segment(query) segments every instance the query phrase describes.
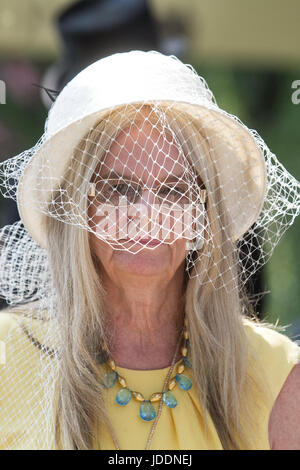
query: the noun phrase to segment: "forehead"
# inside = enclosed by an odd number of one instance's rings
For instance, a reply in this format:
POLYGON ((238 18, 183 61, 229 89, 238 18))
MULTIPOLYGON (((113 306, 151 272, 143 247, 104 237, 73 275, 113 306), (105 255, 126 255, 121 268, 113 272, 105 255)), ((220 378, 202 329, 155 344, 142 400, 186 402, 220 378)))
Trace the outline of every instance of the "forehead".
POLYGON ((148 181, 157 178, 164 178, 171 174, 179 176, 183 174, 187 166, 187 162, 183 152, 171 131, 165 130, 162 131, 145 119, 144 121, 132 124, 129 128, 122 130, 111 144, 102 161, 103 161, 99 174, 104 177, 111 171, 130 177, 134 174, 134 176, 148 181))

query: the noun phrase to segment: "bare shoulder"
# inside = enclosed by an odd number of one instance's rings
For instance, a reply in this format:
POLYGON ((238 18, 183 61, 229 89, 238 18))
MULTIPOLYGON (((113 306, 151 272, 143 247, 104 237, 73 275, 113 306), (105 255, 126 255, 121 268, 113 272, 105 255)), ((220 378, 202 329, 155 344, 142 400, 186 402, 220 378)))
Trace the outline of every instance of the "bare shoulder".
POLYGON ((300 450, 300 363, 294 366, 288 376, 276 400, 271 412, 269 420, 269 439, 271 450, 300 450))

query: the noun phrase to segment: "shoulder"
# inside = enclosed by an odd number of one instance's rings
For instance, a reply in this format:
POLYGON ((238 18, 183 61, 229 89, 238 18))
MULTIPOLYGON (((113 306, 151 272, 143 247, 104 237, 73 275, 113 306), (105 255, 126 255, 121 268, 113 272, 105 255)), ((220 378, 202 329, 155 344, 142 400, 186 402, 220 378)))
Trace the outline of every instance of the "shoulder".
MULTIPOLYGON (((50 323, 46 317, 47 313, 47 309, 43 309, 39 310, 37 302, 31 302, 25 305, 20 305, 6 308, 0 311, 0 339, 2 347, 6 352, 6 364, 11 359, 15 358, 17 351, 21 355, 32 353, 37 354, 39 347, 43 345, 45 340, 50 336, 48 331, 52 331, 50 323)), ((47 346, 43 349, 47 350, 47 346)))
POLYGON ((261 323, 257 323, 251 320, 245 319, 244 324, 249 347, 255 351, 256 355, 259 355, 265 364, 267 366, 271 367, 276 364, 278 369, 286 369, 286 367, 292 367, 300 362, 300 346, 285 334, 276 330, 273 325, 261 323))
POLYGON ((10 332, 15 328, 19 325, 18 324, 16 320, 15 314, 10 311, 9 309, 5 309, 5 310, 0 311, 0 341, 6 342, 5 341, 8 337, 10 332))
POLYGON ((276 400, 271 413, 269 423, 269 436, 271 448, 275 450, 300 450, 300 364, 298 364, 293 367, 286 380, 276 400))
POLYGON ((27 304, 23 304, 12 306, 5 307, 4 309, 0 310, 0 340, 4 340, 8 335, 11 330, 18 327, 19 320, 23 318, 29 318, 33 316, 35 311, 37 307, 37 302, 30 302, 27 304))
POLYGON ((263 368, 265 380, 271 392, 270 411, 268 425, 270 447, 273 449, 300 449, 300 349, 299 345, 284 334, 279 332, 267 325, 245 321, 245 329, 248 341, 255 354, 256 360, 260 360, 263 368))
POLYGON ((0 450, 24 448, 30 448, 38 441, 43 429, 38 429, 39 437, 35 437, 32 420, 37 423, 44 412, 43 406, 44 392, 48 390, 49 382, 47 382, 51 370, 50 366, 52 359, 41 352, 38 347, 43 339, 44 328, 43 323, 38 316, 38 312, 33 304, 6 308, 0 312, 0 402, 1 406, 0 421, 0 450), (38 338, 39 344, 35 339, 38 338))
POLYGON ((249 355, 254 360, 260 363, 265 375, 266 380, 268 381, 272 391, 273 399, 276 398, 288 375, 296 364, 300 363, 300 349, 299 345, 284 334, 278 331, 271 325, 261 323, 257 323, 245 318, 244 322, 246 335, 248 343, 249 355))
POLYGON ((16 356, 16 352, 19 347, 21 353, 25 349, 26 345, 26 339, 22 330, 20 326, 24 312, 24 306, 22 309, 19 307, 8 307, 0 311, 0 328, 1 364, 1 378, 3 378, 3 375, 7 370, 10 363, 15 362, 14 359, 16 356))

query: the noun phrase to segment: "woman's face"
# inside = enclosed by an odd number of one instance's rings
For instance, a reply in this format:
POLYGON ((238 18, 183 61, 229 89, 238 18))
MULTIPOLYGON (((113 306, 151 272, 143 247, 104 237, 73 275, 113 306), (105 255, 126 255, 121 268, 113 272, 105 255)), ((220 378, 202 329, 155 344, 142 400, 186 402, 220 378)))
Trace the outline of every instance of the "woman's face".
MULTIPOLYGON (((124 226, 124 211, 121 228, 120 223, 121 208, 116 207, 117 216, 113 225, 118 236, 114 243, 99 239, 96 234, 98 225, 103 219, 103 211, 99 209, 99 201, 91 196, 88 210, 89 224, 93 231, 90 234, 91 248, 108 276, 113 279, 117 274, 156 277, 165 279, 173 277, 178 268, 184 269, 184 263, 186 255, 186 239, 181 237, 170 243, 161 242, 153 248, 144 244, 148 240, 159 239, 158 233, 153 237, 154 232, 148 224, 146 234, 145 229, 139 233, 134 231, 137 225, 137 212, 131 206, 126 213, 126 220, 124 226), (114 249, 111 245, 118 247, 123 247, 126 249, 114 249), (127 233, 123 230, 126 225, 127 233), (140 242, 135 241, 140 238, 140 242)), ((157 186, 167 178, 174 181, 176 177, 181 178, 185 169, 185 163, 184 158, 170 134, 161 134, 151 123, 144 121, 143 125, 132 125, 129 130, 120 132, 114 141, 91 179, 97 188, 97 181, 106 178, 116 177, 120 175, 125 179, 137 182, 142 185, 153 188, 157 186)), ((144 214, 150 214, 151 208, 157 200, 153 198, 153 193, 144 188, 142 192, 142 196, 138 202, 144 214)), ((174 225, 174 216, 168 223, 169 228, 174 225)), ((117 184, 125 180, 115 180, 117 184)), ((117 187, 122 189, 122 184, 117 187)), ((109 217, 114 216, 111 212, 109 217)), ((149 215, 150 224, 152 221, 149 215)))

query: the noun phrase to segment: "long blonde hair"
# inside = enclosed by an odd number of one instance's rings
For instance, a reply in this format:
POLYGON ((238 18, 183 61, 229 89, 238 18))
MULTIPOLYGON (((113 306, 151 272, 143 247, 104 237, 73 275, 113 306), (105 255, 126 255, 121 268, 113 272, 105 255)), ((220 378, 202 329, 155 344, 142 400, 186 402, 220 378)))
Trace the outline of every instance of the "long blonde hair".
MULTIPOLYGON (((262 403, 265 396, 259 371, 251 366, 256 360, 249 360, 254 352, 248 350, 243 320, 244 316, 249 313, 249 304, 238 283, 238 275, 229 278, 228 266, 237 270, 236 247, 222 228, 228 226, 221 205, 221 195, 213 164, 203 166, 205 162, 200 159, 190 138, 192 121, 186 125, 186 117, 183 113, 172 119, 172 108, 164 114, 170 118, 171 127, 196 170, 199 172, 208 192, 207 211, 214 247, 209 256, 204 256, 211 248, 208 243, 204 245, 195 262, 201 264, 198 277, 186 278, 186 314, 188 318, 194 381, 197 388, 206 426, 209 413, 224 449, 249 449, 254 447, 251 437, 255 431, 254 411, 257 405, 253 396, 260 392, 262 403), (216 266, 223 274, 221 279, 216 276, 216 266), (230 292, 222 286, 222 282, 231 286, 230 292), (215 285, 207 280, 216 278, 215 285), (222 245, 222 256, 219 249, 222 245)), ((58 220, 54 217, 47 217, 48 253, 57 295, 57 307, 61 332, 61 355, 58 388, 58 405, 56 419, 56 447, 71 449, 94 449, 95 429, 107 425, 114 436, 114 431, 107 415, 98 378, 99 366, 95 358, 101 347, 101 341, 109 336, 103 325, 105 306, 105 293, 96 259, 91 249, 88 231, 58 220)), ((68 192, 59 192, 49 208, 55 212, 55 205, 63 201, 66 205, 69 197, 78 203, 78 215, 86 212, 86 200, 76 201, 75 188, 70 195, 71 188, 80 187, 88 193, 88 182, 102 156, 99 152, 99 148, 107 148, 119 129, 125 129, 136 117, 137 109, 133 105, 126 108, 126 113, 111 112, 107 121, 101 120, 90 133, 88 141, 82 141, 76 150, 64 178, 68 183, 68 192), (90 158, 93 154, 100 158, 90 158)), ((157 125, 155 114, 148 113, 150 122, 153 116, 157 125)), ((205 136, 198 136, 205 146, 205 136)), ((151 110, 150 106, 145 106, 144 111, 151 110)))

